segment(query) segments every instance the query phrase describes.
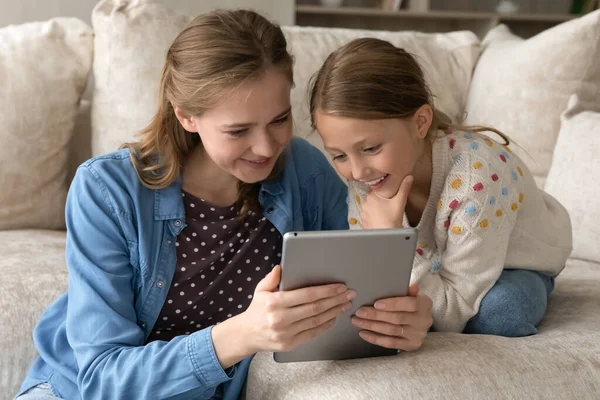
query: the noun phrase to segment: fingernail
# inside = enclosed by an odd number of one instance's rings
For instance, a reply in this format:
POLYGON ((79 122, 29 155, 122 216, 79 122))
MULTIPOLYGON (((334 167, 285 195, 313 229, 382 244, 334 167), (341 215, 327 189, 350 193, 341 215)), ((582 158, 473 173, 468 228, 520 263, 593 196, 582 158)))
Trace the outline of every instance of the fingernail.
POLYGON ((358 317, 366 317, 366 311, 362 310, 364 309, 360 309, 356 311, 355 315, 358 317))
POLYGON ((354 291, 349 291, 347 295, 347 299, 350 300, 354 299, 356 297, 357 293, 354 291))
POLYGON ((374 306, 377 309, 384 310, 386 308, 386 304, 383 302, 376 302, 374 306))
POLYGON ((348 288, 344 285, 340 285, 337 290, 337 293, 344 293, 347 289, 348 288))
POLYGON ((362 325, 362 321, 356 318, 352 318, 351 322, 355 325, 357 326, 361 326, 362 325))
POLYGON ((347 304, 343 306, 342 311, 345 312, 351 309, 352 307, 352 303, 347 303, 347 304))

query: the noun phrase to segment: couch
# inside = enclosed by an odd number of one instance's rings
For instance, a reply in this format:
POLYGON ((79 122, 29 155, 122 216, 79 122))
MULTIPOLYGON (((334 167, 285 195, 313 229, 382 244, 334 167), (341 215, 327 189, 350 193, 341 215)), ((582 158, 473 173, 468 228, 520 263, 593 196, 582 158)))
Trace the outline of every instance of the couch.
MULTIPOLYGON (((572 255, 559 278, 537 336, 516 338, 431 332, 420 350, 387 358, 324 362, 276 364, 270 354, 258 354, 251 365, 245 395, 246 399, 520 399, 600 399, 600 182, 600 10, 523 40, 502 25, 492 29, 482 41, 470 32, 428 34, 416 32, 384 32, 319 28, 284 27, 290 49, 296 58, 292 100, 297 133, 323 149, 317 134, 310 134, 305 94, 308 80, 331 50, 353 38, 367 35, 385 39, 415 54, 423 65, 438 106, 455 120, 466 118, 467 123, 488 123, 500 129, 517 141, 512 150, 520 154, 534 174, 538 185, 559 199, 569 210, 573 224, 574 245, 572 255)), ((64 201, 75 167, 90 156, 115 150, 148 122, 157 104, 158 79, 167 47, 191 17, 145 0, 101 0, 92 14, 93 28, 72 17, 0 28, 0 261, 0 316, 2 359, 0 366, 0 398, 13 398, 35 354, 31 333, 43 309, 66 289, 64 201)))

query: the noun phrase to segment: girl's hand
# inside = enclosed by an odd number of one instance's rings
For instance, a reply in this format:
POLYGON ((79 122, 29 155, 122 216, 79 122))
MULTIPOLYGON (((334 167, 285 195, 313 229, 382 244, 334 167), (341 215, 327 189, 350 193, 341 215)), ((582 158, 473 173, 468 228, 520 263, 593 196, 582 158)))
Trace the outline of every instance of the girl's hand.
POLYGON ((334 325, 337 316, 351 308, 351 300, 356 296, 356 292, 349 290, 342 284, 335 284, 305 288, 291 291, 276 291, 280 281, 281 267, 277 266, 257 285, 252 302, 247 310, 239 315, 242 329, 241 335, 247 342, 251 353, 262 351, 289 351, 301 344, 306 343, 334 325))
POLYGON ((432 302, 428 296, 419 293, 418 285, 414 284, 409 287, 408 296, 383 299, 376 302, 374 307, 360 307, 352 319, 352 323, 360 329, 359 335, 368 342, 384 347, 407 351, 417 350, 421 347, 433 321, 431 312, 432 302))
POLYGON ((403 218, 408 197, 414 178, 408 174, 403 180, 396 195, 390 199, 383 198, 372 191, 367 195, 367 199, 361 206, 361 211, 360 216, 363 227, 369 229, 378 229, 401 228, 403 225, 403 218))

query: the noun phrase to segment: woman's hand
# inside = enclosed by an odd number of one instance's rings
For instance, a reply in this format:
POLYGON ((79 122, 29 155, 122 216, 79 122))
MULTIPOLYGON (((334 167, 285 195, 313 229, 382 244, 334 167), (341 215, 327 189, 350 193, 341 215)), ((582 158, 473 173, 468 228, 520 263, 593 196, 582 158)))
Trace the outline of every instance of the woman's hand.
POLYGON ((257 285, 252 302, 246 311, 234 318, 238 318, 239 337, 247 343, 247 348, 251 354, 261 351, 289 351, 301 344, 306 343, 334 325, 336 317, 351 308, 351 300, 355 298, 356 292, 349 290, 342 284, 335 284, 311 287, 289 291, 276 291, 281 278, 281 267, 277 266, 257 285))
POLYGON ((367 195, 367 199, 361 206, 360 216, 363 227, 369 229, 386 229, 401 228, 403 225, 403 218, 408 197, 414 178, 408 174, 403 180, 396 195, 389 199, 381 197, 372 191, 367 195))
POLYGON ((409 287, 408 296, 378 300, 373 307, 363 307, 359 308, 352 319, 352 323, 360 329, 359 335, 368 342, 384 347, 407 351, 417 350, 421 347, 432 323, 432 300, 427 296, 419 293, 418 285, 414 284, 409 287))

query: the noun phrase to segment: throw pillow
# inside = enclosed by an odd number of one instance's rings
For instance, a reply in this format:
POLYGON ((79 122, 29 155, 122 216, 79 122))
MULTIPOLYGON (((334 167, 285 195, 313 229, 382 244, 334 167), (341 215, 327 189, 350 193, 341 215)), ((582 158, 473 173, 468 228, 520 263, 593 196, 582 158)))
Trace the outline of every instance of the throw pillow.
POLYGON ((468 114, 466 123, 491 125, 513 138, 517 144, 514 149, 528 165, 541 189, 551 164, 552 154, 560 126, 560 115, 566 107, 570 95, 574 93, 593 110, 600 111, 600 32, 600 10, 554 27, 526 40, 516 37, 506 26, 501 25, 491 30, 483 41, 484 50, 475 69, 468 96, 466 109, 468 114))
POLYGON ((84 22, 71 18, 59 18, 48 21, 9 26, 0 29, 0 124, 0 222, 0 230, 13 229, 64 229, 64 208, 68 187, 67 178, 71 140, 80 100, 91 68, 93 53, 93 32, 84 22))

